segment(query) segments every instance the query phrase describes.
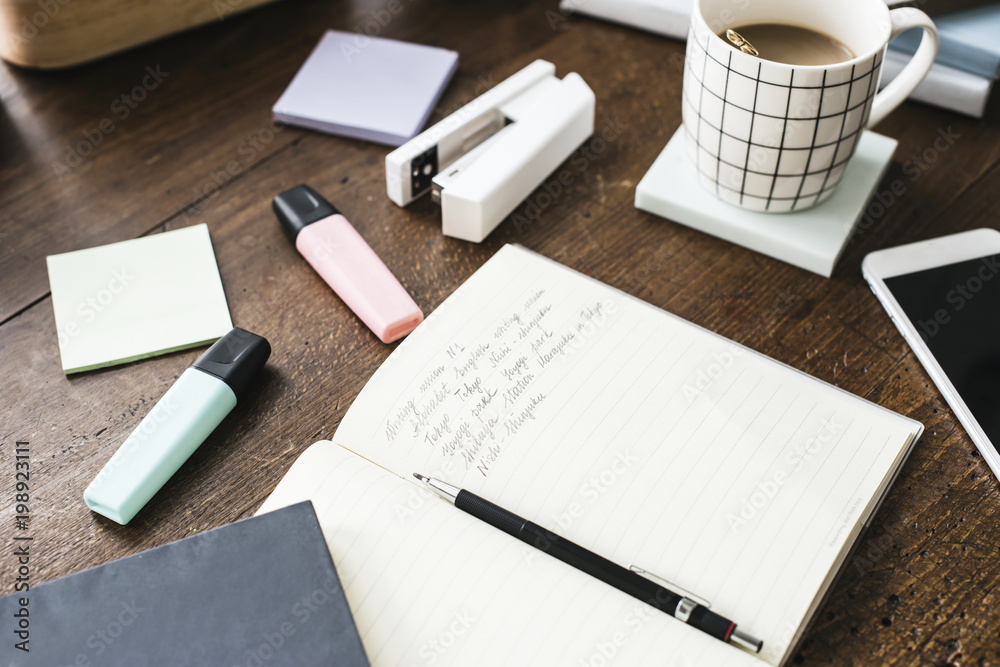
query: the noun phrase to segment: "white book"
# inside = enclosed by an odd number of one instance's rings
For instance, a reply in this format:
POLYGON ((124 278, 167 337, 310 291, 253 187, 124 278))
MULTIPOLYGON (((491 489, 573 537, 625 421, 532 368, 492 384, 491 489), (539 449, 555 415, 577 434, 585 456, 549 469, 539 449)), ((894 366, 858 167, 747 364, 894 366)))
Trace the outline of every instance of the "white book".
POLYGON ((330 441, 317 442, 302 454, 258 512, 312 500, 372 665, 546 665, 638 664, 761 667, 786 663, 865 524, 869 521, 920 433, 922 425, 797 371, 525 249, 506 245, 402 342, 356 398, 330 441), (467 489, 624 567, 638 566, 710 602, 714 610, 765 642, 756 655, 722 642, 466 514, 425 489, 411 475, 416 471, 467 489))
MULTIPOLYGON (((935 63, 926 77, 911 95, 910 99, 978 118, 983 118, 995 81, 991 79, 937 63, 935 63)), ((881 83, 883 87, 893 80, 913 56, 890 48, 887 52, 884 64, 881 83)))
POLYGON ((577 12, 598 18, 630 26, 682 40, 686 39, 694 0, 560 0, 560 10, 566 14, 577 12))

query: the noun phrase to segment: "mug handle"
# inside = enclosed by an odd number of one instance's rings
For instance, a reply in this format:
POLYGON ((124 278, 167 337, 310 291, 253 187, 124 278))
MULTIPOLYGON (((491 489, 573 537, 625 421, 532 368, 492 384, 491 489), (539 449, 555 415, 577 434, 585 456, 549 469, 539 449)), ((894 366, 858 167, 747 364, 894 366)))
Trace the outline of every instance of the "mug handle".
POLYGON ((916 8, 897 8, 890 11, 891 31, 890 40, 907 30, 913 28, 922 28, 924 32, 917 51, 896 78, 875 96, 867 125, 871 126, 880 122, 906 99, 922 81, 929 71, 934 62, 939 48, 940 40, 936 26, 926 13, 916 8))

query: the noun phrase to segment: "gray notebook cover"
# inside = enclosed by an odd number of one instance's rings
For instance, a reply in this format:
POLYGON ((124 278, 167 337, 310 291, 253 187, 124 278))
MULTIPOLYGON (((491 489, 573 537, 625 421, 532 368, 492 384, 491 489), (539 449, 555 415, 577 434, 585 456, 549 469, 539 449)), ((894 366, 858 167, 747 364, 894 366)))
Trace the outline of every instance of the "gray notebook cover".
POLYGON ((327 31, 273 108, 274 117, 282 122, 324 132, 357 138, 394 146, 403 144, 422 130, 432 110, 457 69, 458 53, 451 50, 348 32, 327 31))
POLYGON ((81 665, 135 667, 170 666, 256 667, 365 666, 369 665, 311 503, 306 501, 271 513, 253 517, 0 598, 0 617, 11 621, 22 607, 19 598, 28 598, 30 653, 13 647, 20 640, 8 631, 0 663, 4 667, 81 665))

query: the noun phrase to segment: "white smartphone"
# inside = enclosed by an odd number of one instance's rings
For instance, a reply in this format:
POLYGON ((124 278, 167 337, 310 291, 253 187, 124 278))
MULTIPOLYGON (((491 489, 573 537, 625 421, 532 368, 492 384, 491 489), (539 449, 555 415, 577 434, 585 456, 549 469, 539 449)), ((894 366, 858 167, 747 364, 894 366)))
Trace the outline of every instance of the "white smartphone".
POLYGON ((1000 310, 1000 230, 978 229, 966 232, 874 252, 865 257, 862 268, 865 279, 966 430, 995 475, 1000 479, 1000 310))

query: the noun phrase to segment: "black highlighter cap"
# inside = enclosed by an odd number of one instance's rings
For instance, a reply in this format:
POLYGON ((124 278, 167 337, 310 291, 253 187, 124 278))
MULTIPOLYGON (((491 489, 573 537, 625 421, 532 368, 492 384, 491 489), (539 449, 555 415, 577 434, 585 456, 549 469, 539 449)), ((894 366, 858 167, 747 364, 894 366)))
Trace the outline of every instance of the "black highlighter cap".
POLYGON ((271 352, 271 347, 265 338, 239 328, 233 328, 196 360, 192 366, 223 381, 232 389, 238 401, 242 400, 256 377, 264 366, 271 352))
POLYGON ((272 203, 272 207, 280 222, 284 231, 293 244, 299 232, 308 225, 340 212, 308 185, 303 184, 295 187, 276 196, 272 203))

